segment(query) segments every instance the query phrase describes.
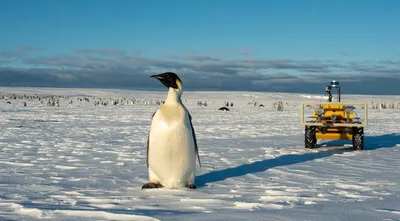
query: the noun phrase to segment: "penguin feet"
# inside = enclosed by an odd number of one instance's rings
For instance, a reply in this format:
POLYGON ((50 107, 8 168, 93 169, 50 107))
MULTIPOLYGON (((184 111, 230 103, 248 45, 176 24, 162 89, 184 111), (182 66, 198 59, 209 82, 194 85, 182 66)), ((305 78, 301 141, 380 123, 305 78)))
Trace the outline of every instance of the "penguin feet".
POLYGON ((158 188, 162 188, 163 186, 159 183, 154 183, 150 182, 145 184, 142 186, 142 189, 147 189, 158 188))
POLYGON ((185 186, 188 188, 191 189, 196 189, 196 185, 194 184, 189 184, 185 186))

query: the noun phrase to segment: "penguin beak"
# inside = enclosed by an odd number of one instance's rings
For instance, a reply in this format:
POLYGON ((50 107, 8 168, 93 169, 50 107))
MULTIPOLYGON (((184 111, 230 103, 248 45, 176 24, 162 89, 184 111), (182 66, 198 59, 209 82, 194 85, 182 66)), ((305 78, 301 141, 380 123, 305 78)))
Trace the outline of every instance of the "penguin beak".
POLYGON ((158 75, 152 75, 149 77, 159 79, 160 80, 164 79, 162 76, 158 75))
POLYGON ((167 87, 169 87, 169 83, 167 79, 165 78, 163 77, 165 76, 159 75, 152 75, 149 77, 158 79, 161 83, 167 87))

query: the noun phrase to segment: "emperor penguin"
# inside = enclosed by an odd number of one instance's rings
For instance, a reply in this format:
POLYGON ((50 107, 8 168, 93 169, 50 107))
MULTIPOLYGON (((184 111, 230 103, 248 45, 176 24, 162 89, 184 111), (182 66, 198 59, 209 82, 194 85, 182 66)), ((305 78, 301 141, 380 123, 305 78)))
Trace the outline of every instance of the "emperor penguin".
POLYGON ((181 79, 174 72, 167 72, 150 76, 157 79, 168 88, 168 94, 166 100, 158 110, 153 114, 149 133, 147 141, 147 165, 149 176, 149 182, 143 185, 141 189, 158 188, 164 187, 171 189, 183 188, 196 189, 195 181, 196 169, 196 155, 201 168, 200 156, 199 158, 197 141, 192 122, 192 118, 189 112, 182 102, 181 97, 183 91, 181 79))

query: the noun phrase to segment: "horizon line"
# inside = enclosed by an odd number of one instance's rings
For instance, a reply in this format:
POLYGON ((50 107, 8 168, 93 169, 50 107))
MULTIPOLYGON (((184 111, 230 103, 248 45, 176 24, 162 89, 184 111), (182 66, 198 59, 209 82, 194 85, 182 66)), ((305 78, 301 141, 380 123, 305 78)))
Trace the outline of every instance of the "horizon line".
MULTIPOLYGON (((0 88, 30 88, 53 89, 91 89, 114 90, 123 90, 132 91, 163 92, 168 91, 166 90, 162 90, 161 88, 157 88, 147 87, 143 88, 137 87, 138 88, 110 87, 89 87, 69 86, 71 87, 66 86, 60 87, 62 86, 8 86, 0 85, 0 88)), ((232 92, 265 93, 271 93, 294 94, 307 94, 324 96, 324 93, 301 92, 294 92, 272 91, 250 90, 229 90, 219 89, 221 90, 215 89, 186 89, 183 91, 192 92, 232 92)), ((376 94, 368 93, 370 94, 352 93, 345 93, 348 95, 357 95, 380 96, 400 96, 400 94, 376 94)))

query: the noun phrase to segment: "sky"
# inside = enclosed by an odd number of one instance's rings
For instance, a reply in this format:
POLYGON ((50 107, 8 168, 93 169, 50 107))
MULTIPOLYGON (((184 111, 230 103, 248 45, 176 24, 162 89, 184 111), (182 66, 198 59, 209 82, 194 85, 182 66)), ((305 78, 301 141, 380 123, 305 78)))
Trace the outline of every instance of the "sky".
POLYGON ((192 1, 176 0, 120 0, 116 1, 104 0, 0 0, 0 86, 27 86, 144 89, 148 88, 164 90, 163 85, 148 76, 169 71, 176 72, 183 82, 184 90, 230 90, 309 93, 324 93, 325 85, 334 79, 340 82, 343 93, 364 94, 400 94, 400 22, 400 1, 342 0, 333 1, 323 0, 270 0, 266 1, 252 0, 243 1, 211 0, 192 1))

